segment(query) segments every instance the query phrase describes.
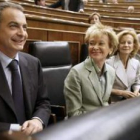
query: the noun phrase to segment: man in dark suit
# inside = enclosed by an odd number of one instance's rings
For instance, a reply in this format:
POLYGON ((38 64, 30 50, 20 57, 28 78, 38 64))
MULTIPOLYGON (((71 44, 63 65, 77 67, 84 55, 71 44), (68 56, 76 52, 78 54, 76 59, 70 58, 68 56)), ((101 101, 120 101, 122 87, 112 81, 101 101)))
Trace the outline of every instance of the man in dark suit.
POLYGON ((80 12, 84 12, 84 5, 83 0, 59 0, 53 4, 48 7, 53 8, 63 7, 62 8, 62 9, 71 11, 80 12))
MULTIPOLYGON (((41 131, 47 124, 49 119, 50 113, 50 106, 46 89, 43 80, 42 72, 40 63, 38 59, 25 53, 19 51, 23 50, 24 45, 28 36, 27 33, 27 25, 25 16, 23 12, 23 8, 19 5, 11 3, 6 2, 4 3, 0 3, 0 61, 0 117, 0 131, 10 130, 14 130, 21 131, 26 134, 32 134, 41 131), (10 65, 12 61, 16 62, 17 67, 18 79, 20 82, 16 84, 15 89, 13 89, 13 85, 15 77, 11 77, 13 76, 12 70, 10 69, 10 65), (17 108, 13 95, 15 95, 20 101, 17 108), (13 91, 19 89, 19 86, 21 92, 17 91, 21 94, 16 96, 13 91), (16 114, 19 114, 22 118, 23 122, 19 121, 21 118, 16 114), (21 107, 21 102, 23 108, 19 110, 16 109, 21 107), (19 112, 23 113, 22 117, 19 112), (23 96, 23 98, 20 97, 23 96)), ((18 100, 15 101, 18 102, 18 100)))

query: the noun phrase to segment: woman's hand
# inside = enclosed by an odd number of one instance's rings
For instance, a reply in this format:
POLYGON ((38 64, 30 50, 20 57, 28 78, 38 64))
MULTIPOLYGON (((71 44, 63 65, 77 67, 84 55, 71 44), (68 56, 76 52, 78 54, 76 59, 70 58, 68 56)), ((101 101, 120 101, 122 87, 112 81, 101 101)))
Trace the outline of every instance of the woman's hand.
POLYGON ((133 92, 129 91, 121 90, 120 93, 120 95, 126 98, 130 98, 137 97, 137 94, 133 92))
POLYGON ((135 90, 134 93, 137 97, 140 96, 139 89, 137 90, 135 90))
POLYGON ((37 119, 33 119, 31 120, 25 121, 22 126, 21 129, 21 130, 24 134, 29 135, 36 133, 43 130, 43 126, 41 122, 37 119))

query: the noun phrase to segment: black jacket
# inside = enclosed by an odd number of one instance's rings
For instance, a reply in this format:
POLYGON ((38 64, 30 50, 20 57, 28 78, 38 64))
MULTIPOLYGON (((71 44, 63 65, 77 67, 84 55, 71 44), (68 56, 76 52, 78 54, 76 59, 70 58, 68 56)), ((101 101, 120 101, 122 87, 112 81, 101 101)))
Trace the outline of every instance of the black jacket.
MULTIPOLYGON (((70 11, 74 11, 77 12, 81 9, 84 9, 84 4, 82 0, 70 0, 69 5, 70 6, 68 6, 70 11)), ((47 7, 54 8, 62 7, 63 10, 65 7, 65 0, 58 0, 58 1, 47 7)))

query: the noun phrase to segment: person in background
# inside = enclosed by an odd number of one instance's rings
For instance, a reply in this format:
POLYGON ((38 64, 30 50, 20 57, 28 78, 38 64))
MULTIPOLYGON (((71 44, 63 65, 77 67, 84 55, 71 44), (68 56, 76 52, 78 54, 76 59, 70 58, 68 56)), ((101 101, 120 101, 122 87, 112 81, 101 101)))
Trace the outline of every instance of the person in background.
POLYGON ((83 0, 84 5, 86 5, 88 2, 88 0, 83 0))
POLYGON ((41 6, 46 6, 45 1, 46 0, 35 0, 35 4, 41 6))
POLYGON ((116 76, 112 91, 111 100, 113 102, 115 102, 130 98, 136 97, 140 95, 139 91, 140 89, 140 65, 139 61, 134 58, 134 57, 138 50, 139 46, 139 42, 136 34, 134 30, 125 30, 118 33, 118 39, 119 43, 117 51, 116 51, 114 56, 107 60, 106 62, 114 68, 116 72, 116 76))
POLYGON ((24 133, 17 131, 6 131, 1 133, 0 134, 0 139, 3 140, 36 140, 38 139, 34 138, 34 136, 22 134, 24 133))
POLYGON ((0 4, 0 50, 0 100, 0 132, 3 131, 13 130, 14 131, 20 131, 28 135, 39 132, 45 127, 46 127, 50 116, 50 105, 47 91, 44 84, 42 70, 40 63, 38 59, 26 53, 20 52, 22 51, 28 37, 27 30, 27 25, 26 18, 23 12, 24 8, 17 4, 6 2, 0 4))
POLYGON ((118 44, 117 38, 115 32, 110 27, 102 25, 103 24, 95 24, 91 26, 90 26, 86 32, 85 39, 88 45, 89 57, 83 62, 73 67, 70 71, 66 79, 65 78, 64 88, 64 92, 66 103, 66 108, 68 116, 69 117, 80 115, 85 113, 99 108, 104 106, 108 106, 110 104, 108 103, 111 92, 115 77, 115 70, 109 65, 105 63, 106 58, 112 55, 118 44))
POLYGON ((83 13, 84 11, 84 5, 83 0, 59 0, 54 3, 48 6, 48 7, 53 8, 63 7, 62 8, 62 9, 76 12, 80 12, 83 13))
POLYGON ((128 6, 128 10, 127 8, 128 13, 134 13, 135 8, 133 7, 135 6, 128 6))
POLYGON ((100 22, 101 18, 101 17, 99 13, 95 12, 93 12, 89 17, 88 21, 90 25, 91 24, 100 23, 101 21, 100 22))
POLYGON ((118 4, 118 0, 112 0, 113 5, 114 4, 118 4))
MULTIPOLYGON (((99 3, 107 3, 107 0, 99 0, 99 3)), ((112 0, 113 5, 114 4, 118 4, 118 0, 112 0)))

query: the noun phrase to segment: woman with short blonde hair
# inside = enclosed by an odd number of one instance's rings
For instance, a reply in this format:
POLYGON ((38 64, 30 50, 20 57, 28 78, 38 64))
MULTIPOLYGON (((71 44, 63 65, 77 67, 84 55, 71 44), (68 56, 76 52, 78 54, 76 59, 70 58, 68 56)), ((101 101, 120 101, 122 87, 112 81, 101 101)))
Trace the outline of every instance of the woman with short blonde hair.
POLYGON ((112 67, 105 63, 106 58, 113 53, 116 48, 118 44, 117 37, 115 33, 110 27, 102 25, 103 24, 95 24, 90 27, 87 29, 85 39, 88 45, 88 49, 89 55, 85 61, 73 67, 70 71, 65 81, 64 89, 64 93, 66 101, 67 113, 69 118, 70 117, 80 115, 93 110, 109 105, 109 103, 108 103, 111 92, 115 77, 115 71, 112 67))

